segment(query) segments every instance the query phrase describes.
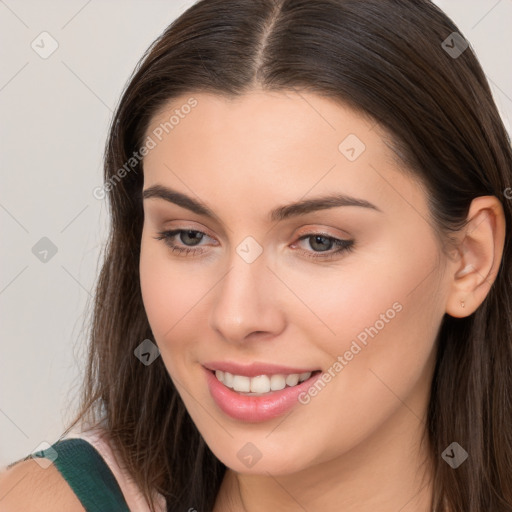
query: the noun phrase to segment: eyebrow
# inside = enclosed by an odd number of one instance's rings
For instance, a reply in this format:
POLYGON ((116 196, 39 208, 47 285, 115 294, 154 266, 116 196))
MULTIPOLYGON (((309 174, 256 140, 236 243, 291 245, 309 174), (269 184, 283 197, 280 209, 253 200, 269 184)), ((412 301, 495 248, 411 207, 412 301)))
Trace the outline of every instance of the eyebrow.
MULTIPOLYGON (((353 206, 376 210, 382 212, 377 206, 363 199, 356 198, 342 194, 330 194, 320 197, 303 200, 276 208, 271 211, 269 215, 269 220, 273 222, 282 221, 292 217, 308 214, 315 211, 345 206, 353 206)), ((217 215, 203 203, 187 195, 167 187, 158 184, 150 187, 143 191, 143 199, 155 198, 159 198, 187 209, 199 215, 205 216, 220 221, 217 215)))

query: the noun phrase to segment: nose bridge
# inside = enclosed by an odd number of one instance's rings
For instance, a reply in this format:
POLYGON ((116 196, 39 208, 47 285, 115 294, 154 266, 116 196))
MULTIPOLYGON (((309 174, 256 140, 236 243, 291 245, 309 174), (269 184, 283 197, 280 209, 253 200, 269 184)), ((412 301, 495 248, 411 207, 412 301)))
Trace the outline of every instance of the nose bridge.
POLYGON ((223 338, 234 342, 241 341, 252 332, 256 331, 276 334, 276 330, 280 329, 282 322, 282 313, 277 306, 272 272, 267 267, 268 261, 259 243, 253 237, 246 237, 233 251, 229 260, 229 269, 219 284, 215 297, 210 318, 211 327, 220 332, 223 338))

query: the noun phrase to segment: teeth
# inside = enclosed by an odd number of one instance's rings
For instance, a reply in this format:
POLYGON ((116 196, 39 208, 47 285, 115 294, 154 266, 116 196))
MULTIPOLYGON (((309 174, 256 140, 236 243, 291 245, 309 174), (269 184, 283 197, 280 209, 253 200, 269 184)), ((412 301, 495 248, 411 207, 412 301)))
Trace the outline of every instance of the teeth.
POLYGON ((275 391, 276 390, 281 390, 285 388, 286 386, 285 376, 280 374, 276 374, 278 375, 272 375, 270 379, 270 386, 271 390, 275 391))
POLYGON ((233 389, 237 391, 244 392, 250 392, 251 390, 251 380, 249 377, 245 376, 234 375, 233 378, 233 389))
POLYGON ((223 383, 226 387, 233 389, 238 392, 251 395, 258 395, 280 390, 286 387, 292 387, 310 378, 312 372, 306 372, 299 374, 288 374, 290 375, 277 374, 269 376, 267 375, 261 375, 251 378, 246 376, 234 375, 228 372, 224 372, 216 369, 215 374, 218 380, 223 383))
POLYGON ((290 374, 292 375, 288 375, 285 380, 287 386, 296 386, 299 381, 300 375, 296 374, 290 374))
POLYGON ((224 372, 223 381, 224 384, 229 388, 233 388, 233 375, 227 372, 224 372))
POLYGON ((301 373, 299 376, 299 382, 302 382, 310 378, 311 374, 311 372, 304 372, 306 373, 301 373))
POLYGON ((252 377, 250 385, 250 391, 254 393, 268 393, 271 389, 271 381, 268 376, 264 375, 260 375, 262 376, 252 377))

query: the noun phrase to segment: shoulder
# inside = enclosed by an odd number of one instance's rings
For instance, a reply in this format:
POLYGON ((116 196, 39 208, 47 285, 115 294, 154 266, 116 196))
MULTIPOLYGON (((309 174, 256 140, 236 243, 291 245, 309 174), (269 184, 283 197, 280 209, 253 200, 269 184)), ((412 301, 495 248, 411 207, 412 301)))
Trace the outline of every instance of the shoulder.
MULTIPOLYGON (((129 510, 133 510, 139 512, 150 512, 149 505, 133 477, 128 470, 119 449, 106 428, 95 428, 70 435, 69 438, 76 437, 86 441, 95 448, 112 473, 123 495, 125 501, 129 510)), ((154 503, 156 512, 165 512, 167 509, 165 498, 157 492, 153 492, 154 503)))
POLYGON ((0 512, 80 512, 85 510, 67 482, 60 473, 53 463, 44 468, 33 459, 27 459, 16 463, 8 468, 0 471, 0 512))

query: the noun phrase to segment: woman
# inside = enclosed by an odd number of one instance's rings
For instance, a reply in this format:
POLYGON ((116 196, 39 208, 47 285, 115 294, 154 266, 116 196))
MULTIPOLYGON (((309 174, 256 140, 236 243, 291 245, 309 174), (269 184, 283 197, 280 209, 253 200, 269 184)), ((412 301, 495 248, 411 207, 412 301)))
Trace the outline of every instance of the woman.
POLYGON ((512 511, 511 318, 511 216, 512 150, 482 70, 471 48, 450 19, 427 0, 201 0, 175 20, 147 52, 123 94, 113 120, 106 149, 104 186, 94 194, 109 197, 113 226, 97 290, 87 375, 79 415, 59 442, 9 469, 43 475, 34 462, 54 460, 47 477, 19 484, 10 494, 12 503, 26 503, 28 488, 44 494, 57 485, 68 510, 258 511, 263 510, 512 511))

